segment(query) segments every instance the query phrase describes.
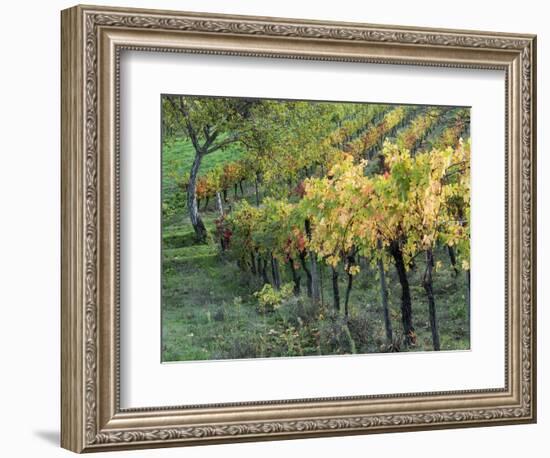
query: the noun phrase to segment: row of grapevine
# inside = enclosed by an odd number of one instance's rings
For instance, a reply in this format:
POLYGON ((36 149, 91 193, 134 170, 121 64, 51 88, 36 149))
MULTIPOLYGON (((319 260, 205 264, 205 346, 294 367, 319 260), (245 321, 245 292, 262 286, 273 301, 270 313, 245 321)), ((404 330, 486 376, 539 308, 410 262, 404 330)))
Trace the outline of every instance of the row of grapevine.
POLYGON ((462 109, 453 109, 449 111, 443 116, 437 127, 427 139, 426 139, 424 148, 426 149, 454 147, 459 143, 459 139, 469 137, 469 109, 460 108, 462 109))
POLYGON ((331 134, 331 140, 334 145, 341 148, 344 145, 351 142, 366 131, 373 124, 377 124, 384 115, 388 113, 391 109, 391 105, 367 105, 359 104, 357 105, 352 105, 350 110, 345 115, 343 120, 337 122, 337 126, 331 134))
POLYGON ((357 159, 368 158, 372 158, 375 150, 380 150, 382 146, 384 139, 393 134, 398 129, 405 125, 408 121, 416 112, 417 108, 412 106, 398 106, 387 112, 379 122, 369 127, 364 134, 353 141, 345 145, 344 151, 350 154, 357 159))
POLYGON ((416 116, 407 126, 400 130, 396 137, 395 141, 399 147, 408 150, 412 153, 414 153, 423 140, 434 126, 439 120, 444 112, 444 110, 440 108, 433 108, 416 116))
MULTIPOLYGON (((338 121, 336 126, 325 141, 334 146, 334 152, 344 150, 352 153, 356 151, 355 157, 361 157, 364 152, 379 144, 384 137, 407 121, 414 112, 412 108, 407 107, 391 108, 387 105, 355 105, 346 112, 342 121, 338 121)), ((261 161, 255 162, 256 170, 251 166, 250 161, 239 160, 213 169, 198 178, 196 188, 198 202, 205 202, 204 207, 208 206, 209 201, 215 197, 217 193, 222 193, 226 202, 227 199, 227 191, 233 187, 236 195, 239 187, 243 194, 243 181, 255 178, 260 179, 264 172, 261 161)), ((296 161, 288 161, 296 168, 308 169, 322 163, 325 157, 309 157, 298 166, 296 161)), ((181 180, 180 185, 184 190, 187 186, 187 180, 181 180)), ((296 171, 286 173, 287 175, 295 175, 296 171)))
MULTIPOLYGON (((280 265, 286 265, 291 273, 295 294, 301 294, 301 276, 305 275, 308 295, 314 303, 319 303, 319 262, 332 269, 334 309, 340 310, 339 273, 343 270, 347 278, 343 314, 348 315, 348 303, 354 277, 362 271, 357 257, 367 258, 378 271, 382 282, 389 265, 394 264, 402 290, 401 312, 405 342, 410 345, 415 342, 411 299, 407 273, 411 260, 423 252, 426 257, 426 270, 422 284, 428 299, 434 349, 440 349, 432 281, 435 265, 433 252, 436 244, 457 248, 460 264, 464 270, 469 270, 469 143, 410 156, 409 151, 398 145, 386 142, 382 154, 388 169, 385 173, 369 176, 364 173, 366 161, 356 162, 351 154, 341 154, 326 176, 307 178, 304 183, 302 199, 294 203, 286 199, 265 199, 260 207, 252 207, 245 200, 230 214, 220 219, 218 229, 226 254, 236 259, 243 270, 249 270, 277 288, 281 287, 280 265)), ((382 284, 382 301, 385 305, 385 321, 388 344, 392 341, 391 325, 387 311, 387 287, 382 284)))
MULTIPOLYGON (((241 193, 244 192, 242 186, 243 181, 249 178, 249 174, 243 161, 234 161, 218 167, 214 168, 204 175, 200 176, 197 181, 196 191, 198 202, 205 201, 205 209, 207 206, 210 198, 212 198, 218 193, 222 193, 226 202, 227 199, 227 192, 232 186, 237 195, 237 187, 240 186, 241 193)), ((187 183, 182 183, 185 190, 187 183)))
MULTIPOLYGON (((386 105, 367 105, 357 104, 350 105, 332 121, 334 125, 333 130, 329 132, 324 142, 326 155, 322 156, 317 154, 301 154, 303 161, 297 161, 295 155, 292 161, 287 161, 285 167, 291 167, 295 170, 287 170, 285 176, 297 176, 298 182, 306 175, 312 175, 311 170, 324 163, 327 156, 334 152, 339 151, 338 147, 362 134, 371 124, 376 122, 387 113, 390 107, 386 105), (307 171, 301 175, 298 173, 300 169, 307 171)), ((243 193, 243 181, 253 179, 261 182, 263 177, 268 181, 274 181, 270 174, 272 170, 280 171, 280 169, 274 169, 269 162, 248 158, 224 165, 211 170, 206 174, 198 178, 196 190, 198 202, 204 201, 206 207, 211 199, 218 193, 223 193, 225 202, 228 189, 233 187, 236 195, 239 187, 243 193)), ((288 148, 290 142, 284 142, 287 149, 294 153, 293 148, 288 148)), ((187 181, 182 181, 181 186, 185 189, 187 185, 187 181)), ((283 155, 280 151, 278 156, 283 155)), ((273 152, 269 155, 273 157, 273 152)))
MULTIPOLYGON (((344 120, 338 122, 334 129, 325 140, 326 145, 325 149, 334 153, 339 153, 342 147, 346 149, 353 148, 353 143, 358 143, 357 139, 374 123, 378 128, 380 138, 390 130, 395 128, 401 122, 405 120, 405 115, 411 111, 391 109, 389 105, 353 105, 343 116, 344 120), (335 147, 331 149, 328 144, 335 147)), ((248 167, 245 161, 241 160, 212 170, 203 176, 199 177, 197 184, 197 197, 199 201, 205 201, 205 208, 210 200, 219 192, 225 194, 232 186, 237 193, 237 186, 241 187, 244 180, 251 179, 256 174, 260 177, 266 174, 261 161, 255 162, 256 170, 254 175, 252 167, 248 167)), ((328 154, 324 156, 306 155, 301 163, 295 160, 286 162, 295 169, 309 169, 323 163, 328 154)), ((280 169, 266 165, 269 179, 269 173, 273 170, 277 170, 280 174, 280 169)), ((297 175, 297 170, 286 171, 286 175, 297 175)), ((182 182, 183 188, 187 186, 187 182, 182 182)))

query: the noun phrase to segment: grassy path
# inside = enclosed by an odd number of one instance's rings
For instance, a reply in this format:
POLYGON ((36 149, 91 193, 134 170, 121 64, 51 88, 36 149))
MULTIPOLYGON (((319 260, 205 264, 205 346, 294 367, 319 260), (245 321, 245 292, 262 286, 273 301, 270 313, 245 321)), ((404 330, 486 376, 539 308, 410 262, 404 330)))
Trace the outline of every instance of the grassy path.
MULTIPOLYGON (((245 321, 246 309, 243 308, 241 318, 233 303, 227 303, 228 299, 251 295, 247 284, 239 281, 240 277, 237 266, 222 260, 214 243, 203 245, 188 244, 193 241, 193 231, 190 225, 173 227, 165 231, 163 255, 163 283, 162 287, 163 307, 163 360, 188 360, 218 358, 224 355, 215 355, 228 335, 233 334, 245 321)), ((212 218, 207 218, 206 223, 212 233, 212 218)))

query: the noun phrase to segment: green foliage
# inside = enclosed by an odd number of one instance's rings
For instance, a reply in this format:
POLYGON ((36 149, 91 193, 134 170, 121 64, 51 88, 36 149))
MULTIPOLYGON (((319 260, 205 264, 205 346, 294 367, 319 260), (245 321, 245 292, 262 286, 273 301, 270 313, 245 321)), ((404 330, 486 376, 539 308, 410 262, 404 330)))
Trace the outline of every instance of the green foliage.
POLYGON ((259 309, 262 313, 271 312, 278 309, 282 304, 283 302, 291 297, 293 293, 293 287, 292 283, 283 284, 280 290, 276 290, 269 284, 265 284, 262 289, 254 293, 254 297, 256 297, 258 301, 259 309))

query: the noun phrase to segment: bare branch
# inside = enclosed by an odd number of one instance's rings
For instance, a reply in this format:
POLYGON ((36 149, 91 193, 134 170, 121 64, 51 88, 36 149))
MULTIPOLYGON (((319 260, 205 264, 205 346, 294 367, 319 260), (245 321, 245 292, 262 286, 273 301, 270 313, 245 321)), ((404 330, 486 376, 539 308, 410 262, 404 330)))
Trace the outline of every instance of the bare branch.
POLYGON ((218 131, 211 132, 211 130, 210 126, 205 126, 204 131, 206 139, 205 144, 204 142, 203 148, 206 154, 210 153, 209 149, 216 139, 218 135, 218 131))
POLYGON ((239 137, 235 135, 227 138, 219 143, 216 144, 207 149, 205 149, 205 154, 209 154, 217 150, 225 147, 232 143, 239 141, 239 137))
POLYGON ((187 131, 191 139, 193 145, 196 151, 202 154, 204 149, 200 146, 197 134, 192 124, 189 112, 187 107, 182 97, 178 98, 180 104, 176 104, 172 97, 167 98, 174 110, 175 110, 183 115, 187 131))

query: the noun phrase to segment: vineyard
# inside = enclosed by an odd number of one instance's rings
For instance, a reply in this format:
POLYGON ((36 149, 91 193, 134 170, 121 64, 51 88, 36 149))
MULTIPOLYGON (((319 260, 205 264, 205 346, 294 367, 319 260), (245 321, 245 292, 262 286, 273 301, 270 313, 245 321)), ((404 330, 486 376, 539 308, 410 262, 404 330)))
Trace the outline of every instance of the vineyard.
POLYGON ((469 108, 454 107, 267 100, 179 96, 162 96, 162 360, 173 361, 469 349, 470 307, 470 171, 469 108))

